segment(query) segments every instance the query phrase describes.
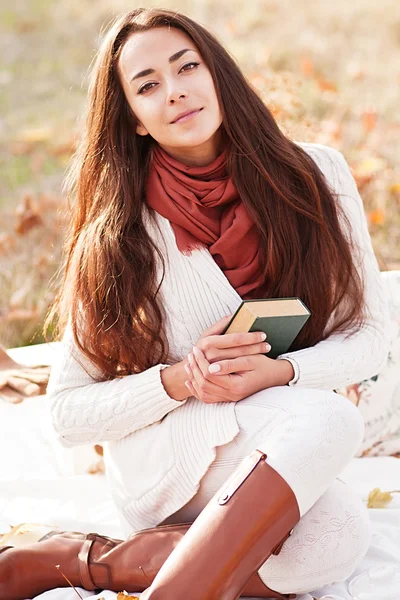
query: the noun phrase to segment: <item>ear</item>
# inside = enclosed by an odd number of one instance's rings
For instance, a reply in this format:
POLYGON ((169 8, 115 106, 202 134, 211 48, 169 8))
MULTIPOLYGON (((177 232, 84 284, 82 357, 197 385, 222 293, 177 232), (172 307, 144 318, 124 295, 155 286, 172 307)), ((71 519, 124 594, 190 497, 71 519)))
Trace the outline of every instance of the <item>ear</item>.
POLYGON ((136 128, 136 132, 138 135, 145 136, 149 133, 147 129, 142 125, 140 121, 139 120, 136 128))

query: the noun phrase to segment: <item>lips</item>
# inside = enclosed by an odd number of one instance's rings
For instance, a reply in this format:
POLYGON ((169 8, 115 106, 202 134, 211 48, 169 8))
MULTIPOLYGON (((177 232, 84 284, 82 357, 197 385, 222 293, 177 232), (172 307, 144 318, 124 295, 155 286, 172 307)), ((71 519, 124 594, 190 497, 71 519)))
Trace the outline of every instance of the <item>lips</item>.
POLYGON ((173 124, 177 122, 180 119, 184 117, 201 111, 204 108, 199 108, 201 109, 193 109, 185 111, 179 114, 174 121, 171 122, 171 124, 173 124))

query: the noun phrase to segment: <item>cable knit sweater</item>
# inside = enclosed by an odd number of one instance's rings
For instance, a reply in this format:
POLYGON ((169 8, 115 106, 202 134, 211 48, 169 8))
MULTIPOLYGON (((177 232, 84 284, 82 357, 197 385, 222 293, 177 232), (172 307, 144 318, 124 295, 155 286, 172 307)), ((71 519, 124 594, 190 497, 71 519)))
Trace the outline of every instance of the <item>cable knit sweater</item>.
MULTIPOLYGON (((191 256, 185 256, 178 251, 170 222, 157 215, 158 229, 148 223, 150 234, 161 248, 166 259, 166 271, 161 292, 167 315, 166 332, 170 347, 169 364, 158 364, 143 372, 108 381, 94 381, 98 370, 77 349, 69 326, 65 331, 60 353, 53 366, 48 389, 54 427, 62 444, 66 446, 104 442, 106 469, 113 495, 126 535, 143 528, 156 526, 187 503, 195 495, 200 480, 215 457, 215 447, 230 442, 239 433, 234 403, 205 404, 192 396, 181 402, 170 398, 161 383, 160 370, 185 357, 204 330, 224 316, 233 313, 241 302, 241 298, 229 282, 207 249, 195 250, 191 256)), ((348 338, 343 334, 334 334, 312 347, 278 356, 291 360, 296 375, 288 385, 332 390, 377 374, 386 360, 389 342, 388 327, 388 310, 360 196, 348 166, 342 154, 331 148, 320 144, 300 143, 304 150, 310 154, 339 198, 350 221, 352 238, 357 248, 357 265, 366 283, 366 301, 369 317, 362 330, 348 338)))

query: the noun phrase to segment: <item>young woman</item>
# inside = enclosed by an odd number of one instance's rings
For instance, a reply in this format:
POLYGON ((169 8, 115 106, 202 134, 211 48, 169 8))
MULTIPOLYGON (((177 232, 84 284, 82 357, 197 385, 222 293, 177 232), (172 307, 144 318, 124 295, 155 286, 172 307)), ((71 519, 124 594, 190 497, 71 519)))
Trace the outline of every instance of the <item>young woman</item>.
MULTIPOLYGON (((30 589, 15 591, 12 597, 66 584, 59 574, 44 567, 54 555, 63 556, 75 586, 143 591, 142 599, 230 600, 241 596, 287 598, 349 577, 367 551, 370 537, 368 513, 359 498, 337 477, 356 452, 363 437, 363 422, 358 409, 334 389, 378 373, 388 352, 387 307, 360 197, 346 161, 337 150, 318 144, 293 142, 282 134, 269 110, 215 37, 188 17, 167 10, 137 9, 119 18, 106 35, 93 70, 86 130, 70 176, 70 189, 76 200, 66 252, 65 276, 56 308, 64 331, 61 356, 53 366, 48 392, 55 427, 64 446, 105 442, 106 469, 127 541, 71 534, 48 537, 20 560, 14 586, 21 585, 21 563, 30 571, 30 589), (310 309, 312 315, 290 349, 275 360, 268 357, 270 346, 260 333, 221 335, 241 299, 299 297, 310 309)), ((21 555, 9 548, 2 556, 15 565, 21 555)))

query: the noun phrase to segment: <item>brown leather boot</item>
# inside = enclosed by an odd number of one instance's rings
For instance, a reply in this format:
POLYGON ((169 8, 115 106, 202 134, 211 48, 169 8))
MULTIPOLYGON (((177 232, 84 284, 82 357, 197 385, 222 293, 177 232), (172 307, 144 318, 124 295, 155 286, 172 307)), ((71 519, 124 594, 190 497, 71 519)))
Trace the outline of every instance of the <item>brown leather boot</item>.
MULTIPOLYGON (((24 600, 56 587, 67 587, 69 583, 63 578, 62 573, 68 578, 72 585, 89 590, 106 589, 118 592, 124 590, 132 592, 145 590, 152 582, 162 565, 184 536, 190 527, 191 523, 160 526, 135 533, 127 541, 123 541, 96 534, 87 534, 72 532, 50 532, 37 542, 15 548, 10 546, 0 547, 0 600, 24 600), (60 564, 60 571, 55 566, 60 564)), ((265 586, 256 572, 248 581, 242 593, 243 597, 275 598, 280 599, 295 598, 295 595, 281 595, 265 586)))
POLYGON ((141 600, 215 600, 237 600, 242 594, 247 582, 275 550, 285 541, 300 518, 296 497, 288 484, 265 460, 267 455, 256 449, 238 467, 200 513, 182 540, 165 562, 151 585, 141 596, 141 600))

